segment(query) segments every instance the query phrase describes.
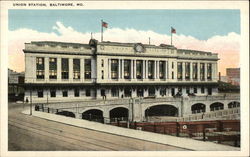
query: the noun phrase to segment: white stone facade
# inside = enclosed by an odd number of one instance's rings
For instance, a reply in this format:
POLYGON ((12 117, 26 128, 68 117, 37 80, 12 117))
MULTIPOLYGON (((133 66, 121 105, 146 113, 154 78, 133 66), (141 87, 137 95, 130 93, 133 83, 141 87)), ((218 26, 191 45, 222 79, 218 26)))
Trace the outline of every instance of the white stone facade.
POLYGON ((169 45, 163 45, 159 46, 151 45, 145 45, 134 43, 98 42, 92 39, 89 44, 68 43, 54 42, 37 42, 25 43, 25 82, 26 86, 25 99, 34 103, 77 101, 92 99, 113 99, 129 97, 171 97, 179 91, 185 96, 187 93, 193 93, 196 95, 216 95, 218 92, 217 88, 218 72, 217 67, 218 55, 210 52, 195 51, 189 50, 181 50, 169 45), (62 59, 68 59, 67 79, 63 79, 62 64, 62 59), (86 64, 84 63, 91 59, 91 78, 86 78, 86 64), (50 59, 56 58, 54 73, 57 78, 51 78, 51 66, 50 59), (37 63, 39 59, 37 58, 41 58, 42 71, 40 69, 40 76, 36 76, 39 72, 37 63), (77 70, 74 70, 74 60, 79 60, 79 66, 77 70), (194 64, 197 64, 197 78, 194 78, 194 64), (181 80, 178 76, 178 63, 182 63, 179 75, 182 75, 181 80), (203 74, 201 74, 201 65, 204 65, 203 74), (137 50, 137 45, 142 45, 141 49, 137 50), (152 67, 152 71, 149 70, 149 62, 152 67), (211 68, 209 74, 208 70, 209 65, 211 68), (68 93, 63 96, 63 91, 68 93), (201 75, 204 75, 204 79, 201 79, 201 75), (80 77, 74 79, 75 75, 80 77), (125 66, 130 68, 126 70, 125 66), (152 75, 148 74, 152 72, 152 75))

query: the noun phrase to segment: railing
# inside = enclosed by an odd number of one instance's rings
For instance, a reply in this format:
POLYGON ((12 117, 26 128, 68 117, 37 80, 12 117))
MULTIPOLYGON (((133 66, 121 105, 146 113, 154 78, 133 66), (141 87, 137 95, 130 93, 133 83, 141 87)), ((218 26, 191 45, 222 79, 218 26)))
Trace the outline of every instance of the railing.
POLYGON ((178 121, 194 121, 214 119, 220 118, 221 119, 239 119, 240 117, 240 107, 236 108, 233 108, 225 110, 212 111, 207 113, 205 113, 193 114, 186 117, 180 117, 179 116, 178 121))

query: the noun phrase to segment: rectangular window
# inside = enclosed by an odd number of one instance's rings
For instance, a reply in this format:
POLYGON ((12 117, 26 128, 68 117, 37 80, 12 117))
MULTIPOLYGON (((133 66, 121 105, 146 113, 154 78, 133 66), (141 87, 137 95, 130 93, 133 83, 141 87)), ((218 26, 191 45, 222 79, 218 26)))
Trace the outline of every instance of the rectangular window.
POLYGON ((159 78, 162 79, 163 79, 165 75, 164 71, 165 73, 165 66, 166 62, 164 61, 160 61, 159 64, 159 78))
POLYGON ((90 97, 91 95, 91 90, 90 89, 86 89, 85 93, 86 95, 86 97, 90 97))
POLYGON ((186 87, 186 93, 189 94, 190 94, 190 88, 188 87, 186 87))
POLYGON ((38 98, 42 98, 43 96, 43 90, 40 90, 37 92, 38 98))
POLYGON ((148 79, 153 79, 154 73, 154 61, 148 61, 148 79))
POLYGON ((194 93, 197 93, 197 89, 198 88, 194 87, 194 93))
POLYGON ((201 93, 205 93, 205 91, 204 87, 201 87, 201 93))
POLYGON ((172 79, 174 79, 174 72, 172 72, 172 79))
POLYGON ((85 79, 91 79, 91 59, 85 59, 84 64, 84 68, 85 74, 84 72, 85 79))
POLYGON ((144 92, 143 88, 137 88, 137 97, 143 97, 144 96, 144 92))
POLYGON ((63 91, 62 92, 63 97, 68 97, 68 91, 65 90, 63 91))
POLYGON ((44 64, 44 58, 42 57, 37 57, 36 60, 36 75, 37 79, 44 79, 44 71, 45 67, 44 64))
POLYGON ((212 88, 208 88, 208 95, 212 95, 212 88))
POLYGON ((193 63, 193 79, 196 80, 197 80, 198 76, 198 64, 197 63, 193 63))
POLYGON ((124 92, 125 97, 131 97, 132 95, 131 89, 130 88, 126 88, 125 87, 124 92))
POLYGON ((50 90, 50 97, 56 97, 56 90, 50 90))
POLYGON ((175 94, 175 88, 171 88, 171 95, 174 96, 175 94))
POLYGON ((138 79, 142 79, 143 67, 143 61, 141 60, 136 60, 136 78, 138 79))
POLYGON ((78 93, 80 93, 79 90, 80 89, 74 89, 74 95, 75 97, 79 97, 80 94, 78 93))
POLYGON ((148 91, 149 96, 155 96, 155 88, 149 88, 148 91))
POLYGON ((200 63, 200 78, 201 80, 205 80, 205 64, 204 63, 200 63))
POLYGON ((212 65, 213 64, 209 63, 207 65, 207 79, 210 80, 212 79, 212 65))
POLYGON ((160 94, 161 96, 165 96, 166 94, 166 88, 161 88, 160 90, 160 94))
POLYGON ((130 74, 131 75, 130 73, 131 69, 131 61, 129 60, 124 60, 124 79, 130 79, 131 78, 130 74))
POLYGON ((188 80, 190 79, 190 64, 191 63, 187 62, 185 64, 185 79, 188 80))
POLYGON ((178 62, 177 65, 177 79, 182 79, 182 70, 183 72, 182 66, 182 62, 178 62))
POLYGON ((118 59, 112 59, 111 62, 111 78, 114 79, 118 79, 118 59))
POLYGON ((52 79, 57 79, 57 59, 55 58, 49 58, 49 78, 52 79))
POLYGON ((174 69, 174 62, 172 62, 172 69, 174 69))
POLYGON ((130 88, 125 88, 124 91, 124 96, 127 97, 131 97, 132 93, 130 88))
POLYGON ((80 79, 80 59, 73 59, 73 79, 80 79))
POLYGON ((111 91, 111 96, 114 97, 119 97, 119 90, 116 88, 112 88, 111 91))
POLYGON ((61 65, 61 70, 62 70, 61 74, 62 76, 61 75, 62 79, 69 79, 69 62, 68 58, 62 58, 61 65))

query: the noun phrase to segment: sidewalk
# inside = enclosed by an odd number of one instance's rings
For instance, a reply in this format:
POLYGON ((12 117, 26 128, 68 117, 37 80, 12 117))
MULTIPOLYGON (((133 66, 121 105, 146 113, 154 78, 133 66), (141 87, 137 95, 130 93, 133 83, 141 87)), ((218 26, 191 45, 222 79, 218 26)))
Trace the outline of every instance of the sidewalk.
MULTIPOLYGON (((93 130, 112 134, 128 137, 157 143, 170 145, 173 146, 191 150, 200 151, 240 151, 240 148, 229 146, 208 142, 199 141, 187 138, 175 137, 176 136, 165 135, 154 133, 137 130, 130 129, 113 126, 89 121, 85 120, 66 117, 64 116, 41 112, 35 111, 33 109, 33 116, 39 117, 45 119, 54 121, 62 123, 79 127, 93 130)), ((28 110, 26 110, 21 113, 28 114, 31 112, 28 110)))

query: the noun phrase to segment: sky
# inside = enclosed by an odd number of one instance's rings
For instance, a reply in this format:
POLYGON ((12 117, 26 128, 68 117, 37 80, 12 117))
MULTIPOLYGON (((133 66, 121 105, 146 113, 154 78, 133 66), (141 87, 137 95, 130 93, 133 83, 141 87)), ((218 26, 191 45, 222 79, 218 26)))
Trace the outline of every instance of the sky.
POLYGON ((24 70, 24 55, 22 50, 25 42, 38 41, 56 41, 69 42, 88 43, 92 31, 93 37, 100 41, 101 19, 108 23, 108 29, 104 29, 104 41, 129 42, 135 42, 148 43, 148 38, 151 37, 151 44, 158 45, 162 43, 170 44, 171 27, 176 28, 176 34, 173 35, 173 45, 179 48, 207 51, 219 54, 219 71, 225 76, 225 68, 230 68, 239 67, 240 39, 240 10, 33 10, 9 10, 9 48, 8 52, 9 58, 9 68, 19 72, 24 70))

